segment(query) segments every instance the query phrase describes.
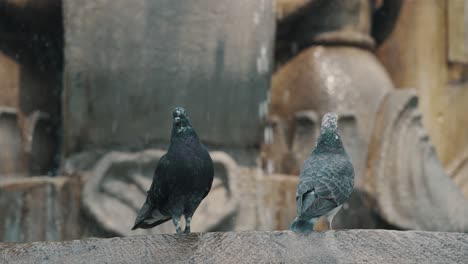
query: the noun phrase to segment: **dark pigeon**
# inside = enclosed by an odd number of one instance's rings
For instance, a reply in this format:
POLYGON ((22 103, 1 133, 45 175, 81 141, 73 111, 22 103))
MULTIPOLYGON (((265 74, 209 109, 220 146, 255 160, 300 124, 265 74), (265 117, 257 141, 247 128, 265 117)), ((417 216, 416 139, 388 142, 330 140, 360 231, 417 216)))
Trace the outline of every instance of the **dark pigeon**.
POLYGON ((171 136, 171 141, 167 153, 160 159, 155 171, 152 184, 147 194, 146 200, 137 216, 133 230, 139 228, 146 229, 154 227, 167 221, 172 219, 178 233, 182 232, 180 220, 183 214, 186 220, 185 233, 190 233, 190 225, 193 214, 201 202, 207 195, 211 189, 214 173, 213 163, 208 151, 200 141, 195 131, 192 127, 190 123, 184 108, 178 107, 173 112, 173 126, 171 136))
POLYGON ((312 231, 315 223, 319 217, 324 216, 328 219, 329 229, 332 229, 332 220, 336 213, 340 210, 342 205, 349 197, 353 190, 354 184, 354 171, 353 166, 344 148, 340 137, 337 132, 338 126, 338 116, 334 113, 327 113, 324 117, 322 122, 320 134, 315 148, 304 164, 301 173, 297 188, 296 197, 297 216, 290 229, 293 231, 303 233, 312 231))

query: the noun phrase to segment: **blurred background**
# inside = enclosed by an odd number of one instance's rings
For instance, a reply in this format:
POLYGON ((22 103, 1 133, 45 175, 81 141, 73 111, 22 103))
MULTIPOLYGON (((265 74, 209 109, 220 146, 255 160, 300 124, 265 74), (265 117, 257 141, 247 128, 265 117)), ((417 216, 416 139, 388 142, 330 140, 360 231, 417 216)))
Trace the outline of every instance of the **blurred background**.
MULTIPOLYGON (((354 164, 356 175, 355 191, 334 220, 334 229, 388 229, 468 232, 468 0, 198 0, 185 1, 155 0, 0 0, 0 241, 20 242, 50 240, 63 240, 175 232, 170 221, 154 229, 131 231, 137 212, 143 202, 158 160, 164 154, 170 140, 171 112, 175 106, 185 106, 194 126, 215 162, 215 179, 212 190, 196 212, 192 224, 193 232, 287 229, 295 216, 295 192, 301 165, 315 145, 322 116, 331 110, 338 114, 340 133, 354 164)), ((323 222, 316 230, 327 230, 323 222)))

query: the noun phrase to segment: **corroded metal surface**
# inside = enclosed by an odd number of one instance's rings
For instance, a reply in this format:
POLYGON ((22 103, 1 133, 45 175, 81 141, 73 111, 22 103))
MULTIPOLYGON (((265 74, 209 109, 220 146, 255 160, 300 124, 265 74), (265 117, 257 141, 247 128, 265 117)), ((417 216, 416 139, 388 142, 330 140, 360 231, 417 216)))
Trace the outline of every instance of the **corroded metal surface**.
POLYGON ((162 235, 61 242, 44 242, 28 244, 0 244, 0 262, 7 264, 13 263, 17 264, 42 263, 46 264, 59 263, 75 264, 80 263, 142 263, 262 263, 390 263, 465 263, 468 258, 468 235, 460 233, 407 232, 374 230, 352 230, 346 231, 314 232, 307 235, 301 235, 290 232, 259 232, 195 233, 188 235, 162 235))

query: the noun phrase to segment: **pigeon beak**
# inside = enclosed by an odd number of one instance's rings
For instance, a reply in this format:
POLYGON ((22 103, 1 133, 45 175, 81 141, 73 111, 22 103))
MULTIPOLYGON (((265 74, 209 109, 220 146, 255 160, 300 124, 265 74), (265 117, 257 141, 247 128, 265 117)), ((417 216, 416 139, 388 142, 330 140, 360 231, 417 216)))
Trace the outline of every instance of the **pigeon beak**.
POLYGON ((180 117, 175 117, 174 119, 175 123, 181 122, 180 121, 180 117))

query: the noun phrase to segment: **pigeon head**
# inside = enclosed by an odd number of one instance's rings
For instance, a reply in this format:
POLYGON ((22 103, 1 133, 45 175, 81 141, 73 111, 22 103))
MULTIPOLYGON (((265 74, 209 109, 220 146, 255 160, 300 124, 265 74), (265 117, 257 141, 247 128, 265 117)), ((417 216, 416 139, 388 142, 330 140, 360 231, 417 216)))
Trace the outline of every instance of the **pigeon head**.
POLYGON ((330 113, 325 114, 322 120, 319 139, 318 140, 317 145, 322 146, 337 147, 341 146, 341 140, 339 135, 338 134, 338 115, 332 112, 328 112, 330 113))
POLYGON ((321 133, 328 132, 337 132, 338 124, 338 118, 337 114, 333 113, 334 112, 330 112, 325 114, 322 120, 321 129, 321 133))
POLYGON ((186 132, 184 131, 192 130, 191 125, 189 120, 185 109, 181 107, 176 107, 172 113, 173 117, 173 131, 177 133, 186 132))

